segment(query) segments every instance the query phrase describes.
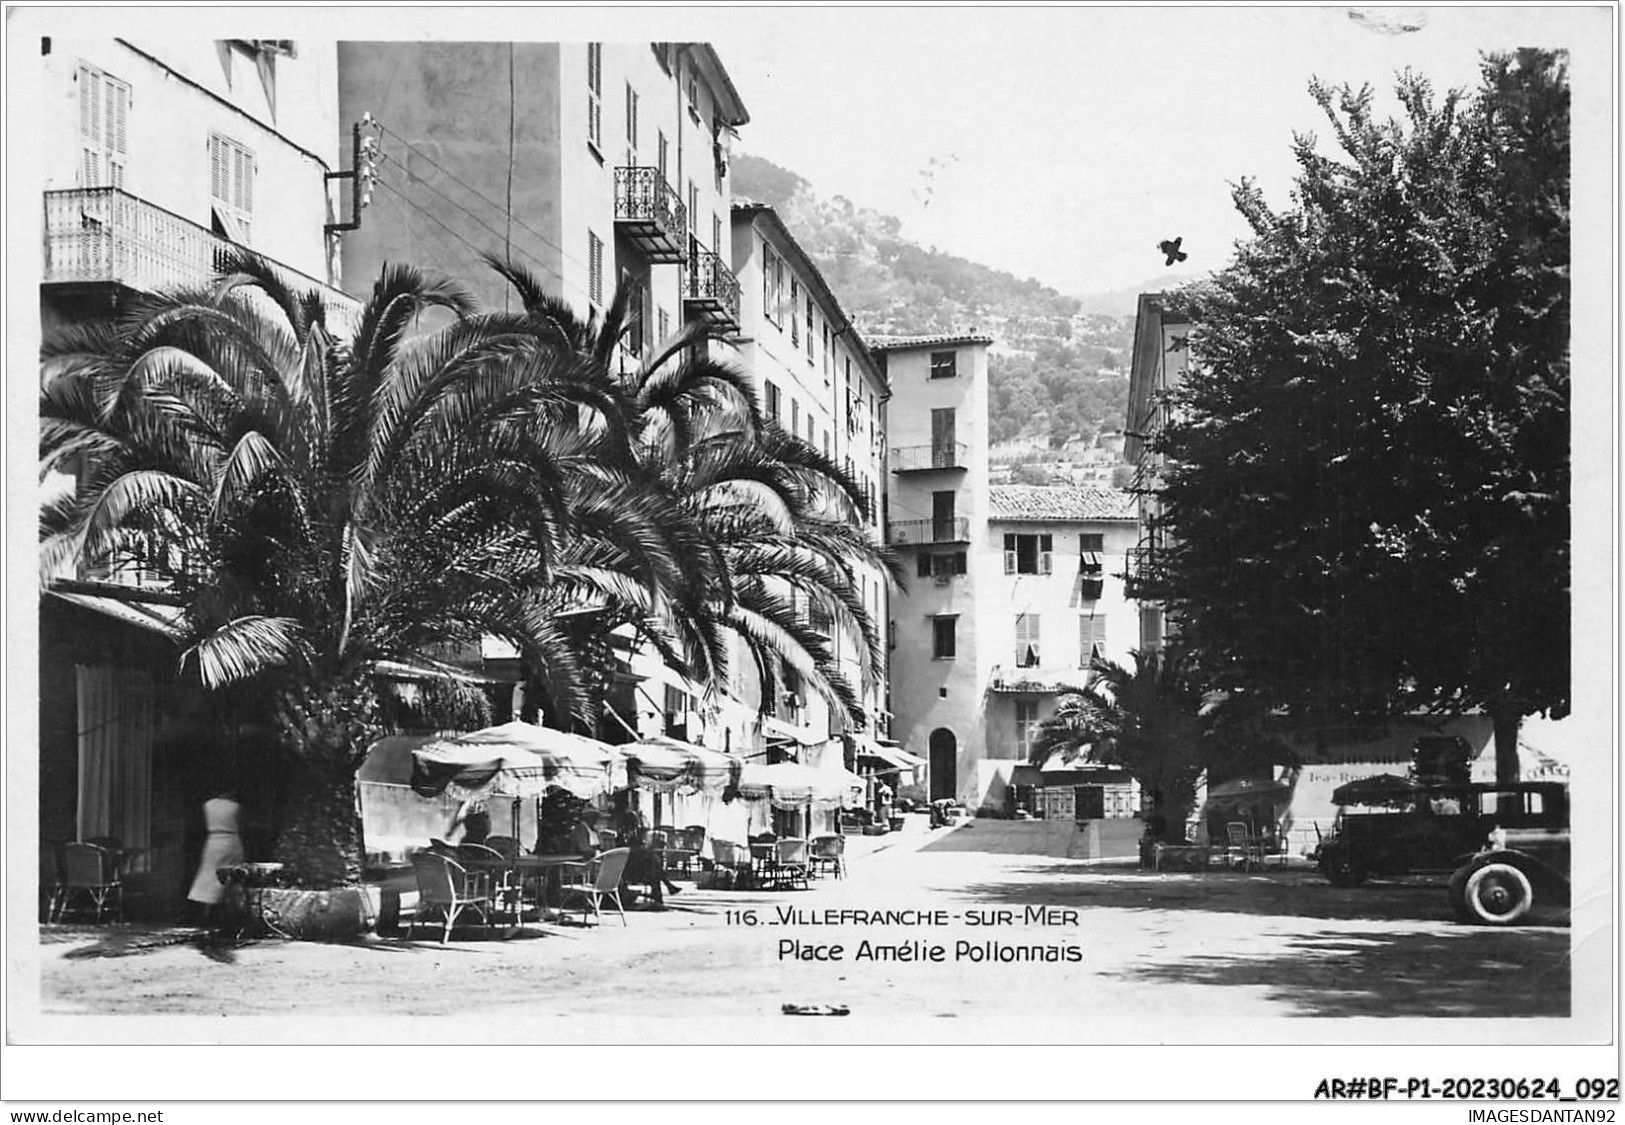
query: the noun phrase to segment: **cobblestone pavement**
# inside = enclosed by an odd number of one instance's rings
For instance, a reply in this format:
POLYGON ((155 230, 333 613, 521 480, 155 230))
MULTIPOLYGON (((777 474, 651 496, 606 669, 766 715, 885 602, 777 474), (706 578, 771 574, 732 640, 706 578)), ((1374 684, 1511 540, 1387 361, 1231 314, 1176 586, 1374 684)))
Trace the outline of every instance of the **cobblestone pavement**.
MULTIPOLYGON (((1187 1027, 1199 1042, 1215 1022, 1260 1017, 1563 1017, 1570 1012, 1569 928, 1552 923, 1494 930, 1453 923, 1439 880, 1413 880, 1337 890, 1307 871, 1148 873, 1121 859, 1073 859, 1050 825, 985 821, 930 833, 916 817, 903 835, 851 839, 849 878, 815 880, 810 890, 733 892, 687 887, 663 913, 632 912, 627 924, 531 926, 511 940, 368 940, 351 946, 257 942, 226 951, 45 928, 40 953, 44 1013, 353 1016, 452 1015, 543 1021, 556 1017, 721 1020, 775 1019, 777 1027, 839 1024, 849 1036, 862 1020, 942 1018, 973 1021, 993 1038, 1021 1041, 1024 1028, 1090 1026, 1126 1017, 1157 1021, 1177 1039, 1187 1027), (783 1004, 819 1010, 847 1009, 854 1021, 782 1020, 783 1004)), ((1281 1031, 1228 1022, 1224 1038, 1281 1038, 1281 1031)))

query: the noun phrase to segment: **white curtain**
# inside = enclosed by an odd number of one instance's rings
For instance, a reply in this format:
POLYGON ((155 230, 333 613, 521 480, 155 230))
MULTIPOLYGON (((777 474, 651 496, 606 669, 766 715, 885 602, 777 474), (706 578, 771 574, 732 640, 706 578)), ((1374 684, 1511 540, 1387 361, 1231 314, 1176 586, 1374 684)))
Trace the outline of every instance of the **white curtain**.
POLYGON ((127 861, 126 870, 147 872, 150 868, 151 796, 152 759, 156 720, 156 681, 149 671, 121 667, 76 665, 78 756, 77 830, 80 840, 101 836, 116 838, 123 847, 144 849, 127 861))

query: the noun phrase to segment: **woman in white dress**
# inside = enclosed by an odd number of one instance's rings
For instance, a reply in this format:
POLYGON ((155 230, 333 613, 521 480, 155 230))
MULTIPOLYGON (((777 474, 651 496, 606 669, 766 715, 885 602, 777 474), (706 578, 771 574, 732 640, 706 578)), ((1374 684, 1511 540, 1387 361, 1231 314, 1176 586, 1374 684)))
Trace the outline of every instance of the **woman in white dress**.
POLYGON ((218 869, 242 863, 246 857, 239 831, 240 806, 231 792, 220 789, 204 802, 203 811, 206 831, 199 868, 187 897, 190 902, 199 904, 198 908, 205 919, 211 918, 224 898, 226 889, 217 876, 218 869))

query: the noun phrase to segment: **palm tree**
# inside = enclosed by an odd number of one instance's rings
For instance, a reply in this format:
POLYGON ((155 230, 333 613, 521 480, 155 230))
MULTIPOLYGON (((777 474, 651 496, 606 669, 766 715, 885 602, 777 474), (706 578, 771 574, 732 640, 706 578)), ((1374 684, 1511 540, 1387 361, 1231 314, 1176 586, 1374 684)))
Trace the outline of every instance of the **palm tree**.
POLYGON ((588 719, 592 702, 575 643, 554 612, 586 591, 617 593, 678 582, 682 570, 666 529, 674 519, 669 501, 627 477, 626 404, 602 372, 497 315, 479 314, 460 288, 402 267, 385 267, 348 343, 335 341, 317 295, 292 293, 263 261, 244 252, 217 286, 145 298, 117 322, 67 330, 46 343, 49 376, 42 394, 42 471, 81 466, 79 491, 48 506, 42 516, 42 564, 47 574, 139 555, 188 597, 185 671, 213 690, 253 679, 263 683, 292 765, 277 853, 309 885, 334 885, 359 876, 353 768, 378 726, 374 670, 381 659, 441 667, 446 648, 493 635, 512 641, 540 669, 560 711, 588 719), (447 323, 426 332, 422 318, 438 313, 447 323))
POLYGON ((860 487, 835 463, 761 414, 748 374, 708 356, 711 330, 693 323, 658 345, 646 360, 628 362, 617 346, 630 330, 627 295, 618 292, 604 313, 581 320, 524 269, 494 258, 489 260, 514 286, 533 332, 604 373, 627 404, 627 427, 636 466, 627 470, 672 503, 682 518, 668 528, 683 560, 682 573, 655 604, 645 600, 646 586, 610 600, 608 621, 634 624, 669 664, 700 685, 717 688, 729 678, 729 636, 738 637, 756 668, 764 709, 791 674, 856 720, 862 703, 840 668, 831 639, 812 624, 820 616, 857 641, 861 669, 880 665, 880 630, 863 603, 856 568, 869 565, 900 584, 903 572, 894 556, 859 530, 864 501, 860 487))
POLYGON ((1187 658, 1175 650, 1134 651, 1134 669, 1096 657, 1092 664, 1093 680, 1082 692, 1065 695, 1058 701, 1055 715, 1041 725, 1029 757, 1038 765, 1058 748, 1068 754, 1087 753, 1090 760, 1122 766, 1138 781, 1148 799, 1148 830, 1167 843, 1183 843, 1185 826, 1194 805, 1195 786, 1204 769, 1203 736, 1200 715, 1202 695, 1190 677, 1187 658))

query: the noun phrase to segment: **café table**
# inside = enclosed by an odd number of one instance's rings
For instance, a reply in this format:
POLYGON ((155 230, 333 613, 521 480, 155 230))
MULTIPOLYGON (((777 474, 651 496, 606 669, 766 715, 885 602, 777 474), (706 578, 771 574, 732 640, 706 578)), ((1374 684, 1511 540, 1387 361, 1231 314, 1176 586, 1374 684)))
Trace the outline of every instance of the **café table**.
MULTIPOLYGON (((542 920, 549 920, 546 902, 549 881, 556 883, 558 874, 568 865, 585 865, 589 862, 577 854, 526 855, 511 858, 470 860, 465 864, 469 869, 487 876, 511 874, 518 880, 521 888, 529 881, 535 880, 538 912, 542 920)), ((516 917, 522 919, 523 897, 522 893, 516 917)))
POLYGON ((680 868, 687 873, 691 862, 697 854, 694 850, 677 847, 656 849, 660 859, 663 871, 669 873, 680 868))

